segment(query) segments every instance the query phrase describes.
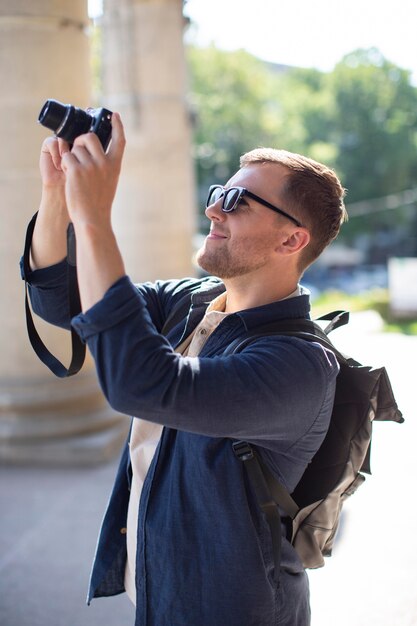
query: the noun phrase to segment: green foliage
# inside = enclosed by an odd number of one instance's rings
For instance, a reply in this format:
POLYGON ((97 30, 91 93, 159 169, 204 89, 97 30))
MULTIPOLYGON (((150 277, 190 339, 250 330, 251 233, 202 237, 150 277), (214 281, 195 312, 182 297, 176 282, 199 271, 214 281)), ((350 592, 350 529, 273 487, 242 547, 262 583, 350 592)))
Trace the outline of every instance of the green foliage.
MULTIPOLYGON (((196 115, 195 138, 195 152, 198 184, 202 204, 209 183, 225 181, 238 169, 240 155, 256 146, 267 145, 305 154, 335 168, 348 191, 347 202, 380 197, 415 186, 417 171, 417 89, 410 84, 410 73, 390 63, 375 49, 355 51, 343 58, 328 75, 313 69, 289 69, 282 71, 270 64, 266 64, 244 51, 224 52, 213 47, 202 49, 191 47, 188 51, 191 80, 191 98, 196 115)), ((360 230, 376 228, 372 218, 361 220, 360 230)), ((359 220, 352 220, 352 224, 344 227, 345 233, 355 228, 359 220)), ((395 216, 387 216, 388 225, 395 216)))
POLYGON ((313 69, 301 69, 293 68, 279 77, 279 90, 281 105, 282 147, 291 151, 306 154, 312 158, 322 160, 330 166, 337 156, 336 146, 328 142, 329 122, 333 109, 333 97, 327 86, 327 78, 325 74, 313 69))
POLYGON ((389 293, 387 289, 374 289, 358 294, 350 295, 340 291, 329 290, 322 293, 312 301, 312 314, 314 318, 318 317, 333 310, 346 310, 352 313, 372 310, 379 313, 383 321, 383 330, 386 332, 392 332, 401 333, 409 335, 417 335, 417 320, 404 320, 394 319, 390 311, 389 304, 389 293))
POLYGON ((388 318, 388 303, 389 301, 388 290, 379 288, 355 294, 347 294, 344 292, 336 290, 328 290, 323 292, 312 301, 312 308, 314 317, 318 317, 332 310, 347 310, 352 313, 361 311, 374 310, 380 313, 383 318, 388 318))
POLYGON ((417 321, 398 321, 396 322, 390 322, 384 325, 385 332, 389 332, 400 333, 408 335, 417 335, 417 321))
POLYGON ((329 86, 335 97, 332 139, 338 146, 338 154, 335 165, 344 175, 345 184, 349 190, 349 202, 379 197, 408 188, 413 185, 416 172, 417 106, 417 91, 410 83, 409 72, 401 69, 384 59, 376 49, 366 50, 359 50, 344 57, 329 77, 329 86))
POLYGON ((276 91, 277 84, 273 73, 260 61, 243 50, 227 53, 210 47, 205 49, 188 48, 188 57, 191 74, 191 103, 196 115, 195 138, 195 156, 198 181, 202 200, 208 186, 215 182, 225 182, 238 168, 240 155, 254 147, 276 143, 278 139, 278 129, 277 122, 280 106, 276 91))

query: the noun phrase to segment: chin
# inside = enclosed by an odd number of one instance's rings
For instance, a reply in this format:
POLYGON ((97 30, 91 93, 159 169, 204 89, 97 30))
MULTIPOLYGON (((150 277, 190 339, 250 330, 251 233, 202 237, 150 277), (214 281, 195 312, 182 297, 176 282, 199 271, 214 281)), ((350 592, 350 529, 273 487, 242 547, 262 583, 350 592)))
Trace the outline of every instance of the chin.
POLYGON ((203 252, 199 251, 196 258, 197 265, 203 270, 205 274, 220 277, 218 270, 217 264, 209 261, 210 259, 205 258, 203 252))

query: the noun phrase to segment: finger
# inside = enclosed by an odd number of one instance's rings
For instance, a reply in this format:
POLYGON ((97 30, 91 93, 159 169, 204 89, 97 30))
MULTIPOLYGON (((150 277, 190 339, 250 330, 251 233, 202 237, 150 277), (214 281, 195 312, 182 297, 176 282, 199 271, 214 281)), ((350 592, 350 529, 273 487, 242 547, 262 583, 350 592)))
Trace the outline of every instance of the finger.
POLYGON ((68 151, 63 154, 61 160, 61 166, 64 173, 66 174, 68 170, 71 166, 77 165, 79 162, 77 158, 72 152, 68 151))
POLYGON ((57 137, 53 136, 47 138, 43 143, 41 152, 50 156, 56 169, 61 170, 61 158, 59 150, 58 142, 57 137))
POLYGON ((94 157, 92 155, 85 145, 84 146, 81 142, 77 144, 75 142, 72 148, 71 153, 80 164, 86 165, 91 163, 95 161, 94 157))
POLYGON ((78 136, 75 140, 73 145, 72 152, 74 152, 74 148, 82 148, 89 153, 94 160, 101 160, 104 156, 104 151, 100 141, 96 134, 92 132, 88 132, 88 133, 78 136))
POLYGON ((122 123, 121 118, 119 113, 113 113, 111 121, 112 123, 112 139, 110 147, 108 153, 109 158, 116 161, 121 161, 124 151, 126 143, 124 128, 122 123))
POLYGON ((71 151, 70 150, 70 147, 67 141, 64 140, 60 138, 58 138, 58 142, 59 152, 61 156, 67 152, 71 151))

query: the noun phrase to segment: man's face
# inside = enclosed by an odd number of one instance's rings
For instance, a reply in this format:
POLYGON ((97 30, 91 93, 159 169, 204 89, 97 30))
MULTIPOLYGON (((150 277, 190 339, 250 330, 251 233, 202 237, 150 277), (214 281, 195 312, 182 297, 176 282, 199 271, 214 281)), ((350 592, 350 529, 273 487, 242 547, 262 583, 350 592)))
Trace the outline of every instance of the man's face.
MULTIPOLYGON (((224 213, 221 209, 223 198, 208 207, 205 214, 211 221, 210 232, 197 255, 197 263, 209 273, 224 279, 228 279, 255 273, 261 273, 263 268, 267 268, 274 258, 279 235, 283 229, 289 230, 293 227, 292 223, 256 201, 245 195, 235 210, 230 213, 224 213)), ((282 165, 273 163, 254 164, 241 169, 231 178, 225 186, 227 188, 237 185, 246 188, 250 191, 277 206, 282 206, 282 199, 279 192, 288 173, 282 165)))

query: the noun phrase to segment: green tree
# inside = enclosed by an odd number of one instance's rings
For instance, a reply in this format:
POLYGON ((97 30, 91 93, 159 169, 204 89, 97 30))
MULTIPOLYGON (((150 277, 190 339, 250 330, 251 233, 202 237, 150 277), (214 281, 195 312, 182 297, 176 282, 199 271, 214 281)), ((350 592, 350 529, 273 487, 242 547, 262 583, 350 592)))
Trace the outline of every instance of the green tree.
POLYGON ((277 93, 278 82, 274 73, 262 62, 243 50, 232 52, 225 52, 212 47, 203 49, 192 47, 188 49, 191 89, 191 105, 195 113, 195 129, 194 133, 195 155, 200 201, 204 201, 207 188, 210 184, 217 182, 224 183, 238 168, 239 158, 243 153, 257 146, 275 144, 279 133, 281 115, 279 99, 277 93))
POLYGON ((280 76, 278 90, 282 122, 281 120, 280 147, 288 150, 304 154, 333 167, 337 157, 337 145, 330 140, 329 124, 332 120, 334 108, 334 98, 328 84, 328 76, 324 73, 314 69, 291 68, 280 76))
POLYGON ((330 134, 328 138, 337 146, 336 168, 341 172, 349 192, 349 202, 384 196, 414 186, 417 169, 417 89, 411 85, 409 72, 400 68, 386 60, 376 49, 355 51, 344 57, 328 77, 329 87, 334 99, 333 118, 329 127, 330 134))
MULTIPOLYGON (((241 154, 259 145, 267 145, 305 154, 335 168, 348 192, 347 203, 385 196, 414 186, 417 174, 417 89, 410 83, 410 73, 389 62, 375 49, 355 51, 343 58, 333 71, 327 74, 313 69, 289 69, 283 72, 271 64, 266 64, 244 51, 226 52, 211 48, 201 49, 192 47, 188 51, 191 79, 191 98, 196 115, 195 148, 197 175, 201 205, 209 183, 226 181, 236 169, 241 154)), ((390 214, 353 222, 343 229, 347 236, 354 235, 356 224, 360 230, 372 229, 383 220, 385 229, 396 217, 395 211, 390 214)))

